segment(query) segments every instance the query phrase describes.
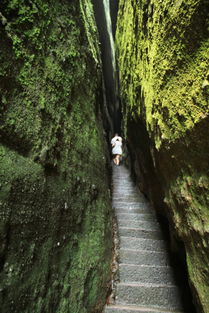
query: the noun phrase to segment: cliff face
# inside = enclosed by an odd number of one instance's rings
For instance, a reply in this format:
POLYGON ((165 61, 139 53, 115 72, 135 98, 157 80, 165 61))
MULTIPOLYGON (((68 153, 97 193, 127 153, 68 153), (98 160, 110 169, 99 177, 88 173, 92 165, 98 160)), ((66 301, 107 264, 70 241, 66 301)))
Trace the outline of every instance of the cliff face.
POLYGON ((105 300, 111 253, 110 203, 106 165, 107 152, 103 137, 100 117, 101 95, 101 69, 96 28, 90 0, 58 1, 27 1, 3 0, 0 4, 0 60, 1 64, 0 75, 1 103, 0 116, 1 120, 0 129, 0 231, 1 235, 0 246, 0 282, 0 304, 2 312, 37 312, 82 313, 99 312, 105 300))
POLYGON ((209 77, 208 67, 209 61, 209 2, 204 0, 194 1, 159 1, 149 0, 132 1, 120 0, 117 33, 117 47, 124 118, 124 126, 136 174, 140 177, 139 184, 153 201, 159 213, 167 217, 169 224, 172 248, 178 250, 180 245, 185 251, 190 285, 199 311, 209 312, 208 284, 209 272, 209 257, 208 253, 209 245, 209 201, 208 194, 209 178, 208 163, 209 143, 208 139, 209 135, 208 123, 209 77))

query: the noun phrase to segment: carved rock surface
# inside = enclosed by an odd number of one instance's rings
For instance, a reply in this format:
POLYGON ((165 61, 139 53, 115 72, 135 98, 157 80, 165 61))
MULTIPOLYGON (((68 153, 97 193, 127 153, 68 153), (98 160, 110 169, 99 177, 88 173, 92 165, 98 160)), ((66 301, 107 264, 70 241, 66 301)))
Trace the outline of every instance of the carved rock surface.
POLYGON ((149 0, 132 1, 120 0, 117 30, 117 49, 124 118, 125 132, 130 150, 132 166, 138 178, 138 184, 143 191, 151 199, 159 213, 168 219, 171 242, 171 247, 187 265, 190 286, 193 293, 193 299, 199 312, 209 312, 209 290, 208 286, 209 274, 209 193, 208 189, 209 185, 208 157, 209 153, 209 130, 208 126, 209 118, 209 74, 208 70, 209 58, 209 33, 208 29, 209 11, 209 2, 204 0, 174 1, 169 0, 161 1, 149 0))
POLYGON ((29 1, 3 0, 0 4, 0 124, 0 291, 0 302, 1 312, 8 313, 40 312, 79 313, 100 312, 105 300, 108 280, 110 276, 109 264, 111 257, 111 217, 106 160, 107 154, 103 134, 100 110, 102 106, 101 87, 101 63, 99 55, 98 40, 91 0, 55 1, 29 1))
POLYGON ((176 281, 173 269, 169 264, 169 258, 166 241, 162 233, 154 211, 150 206, 150 204, 134 185, 127 169, 123 166, 113 166, 113 206, 116 207, 120 206, 115 213, 117 221, 121 219, 122 212, 126 209, 126 220, 127 224, 126 229, 132 231, 132 235, 120 233, 125 228, 118 223, 118 251, 117 266, 118 270, 114 283, 115 287, 112 294, 112 301, 105 308, 104 313, 110 313, 147 312, 151 313, 156 312, 160 313, 165 312, 181 313, 185 312, 183 300, 184 296, 176 281), (139 206, 141 210, 134 214, 131 203, 139 206), (152 220, 153 226, 148 226, 144 217, 145 216, 152 220), (133 201, 127 206, 130 195, 133 201), (131 223, 133 218, 135 225, 134 228, 131 223), (138 230, 147 231, 139 234, 138 230))

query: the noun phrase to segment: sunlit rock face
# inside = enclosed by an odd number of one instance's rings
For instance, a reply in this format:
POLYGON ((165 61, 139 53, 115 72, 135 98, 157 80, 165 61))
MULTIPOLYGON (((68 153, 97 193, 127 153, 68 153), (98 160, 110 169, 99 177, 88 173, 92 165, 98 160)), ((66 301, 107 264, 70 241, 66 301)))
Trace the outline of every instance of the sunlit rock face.
POLYGON ((152 200, 159 213, 163 214, 168 219, 173 250, 179 251, 179 241, 185 250, 190 284, 195 304, 200 312, 209 312, 208 284, 209 274, 209 199, 208 195, 209 177, 208 165, 209 155, 209 108, 208 100, 209 92, 209 2, 204 0, 194 1, 153 1, 137 0, 132 1, 120 0, 119 15, 117 29, 117 49, 120 72, 120 79, 124 118, 125 131, 130 149, 134 169, 138 177, 139 184, 144 191, 152 200))
POLYGON ((104 87, 106 103, 106 111, 108 112, 109 120, 108 125, 104 124, 104 128, 110 139, 114 132, 119 132, 120 128, 120 112, 118 92, 118 76, 116 70, 115 54, 114 39, 116 24, 117 13, 117 9, 118 1, 101 0, 101 1, 96 0, 92 0, 97 25, 99 34, 100 47, 103 70, 104 87))
POLYGON ((112 23, 113 35, 115 36, 116 29, 117 23, 117 18, 118 10, 119 0, 110 0, 110 5, 111 15, 112 23))
POLYGON ((0 2, 0 89, 1 101, 0 116, 1 120, 0 127, 0 255, 0 310, 5 313, 36 312, 83 313, 100 312, 105 299, 109 277, 109 266, 111 251, 110 199, 108 189, 107 164, 106 159, 107 151, 103 136, 100 110, 102 106, 101 73, 101 64, 99 55, 98 38, 91 2, 87 0, 59 1, 4 1, 0 2))
MULTIPOLYGON (((95 17, 99 34, 100 48, 103 67, 103 75, 105 92, 106 104, 109 117, 113 119, 115 114, 115 107, 116 97, 114 67, 114 63, 112 47, 114 44, 113 39, 111 43, 110 36, 111 26, 110 11, 107 0, 98 1, 96 0, 92 0, 94 8, 95 17), (107 18, 108 15, 108 20, 107 18)), ((111 124, 111 132, 110 137, 114 131, 113 120, 111 124)), ((106 129, 107 134, 108 132, 109 124, 106 129)))

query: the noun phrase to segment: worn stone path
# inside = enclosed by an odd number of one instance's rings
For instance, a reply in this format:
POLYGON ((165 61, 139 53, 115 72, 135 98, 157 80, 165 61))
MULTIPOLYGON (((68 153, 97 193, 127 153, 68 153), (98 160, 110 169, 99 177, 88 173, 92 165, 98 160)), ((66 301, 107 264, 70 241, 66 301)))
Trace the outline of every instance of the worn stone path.
POLYGON ((115 304, 106 306, 104 313, 158 313, 183 312, 180 296, 180 292, 175 283, 175 281, 166 250, 166 243, 163 239, 155 214, 148 202, 134 185, 130 178, 128 170, 123 166, 113 167, 113 206, 115 209, 118 225, 119 241, 119 276, 120 282, 117 283, 116 290, 116 299, 115 304))

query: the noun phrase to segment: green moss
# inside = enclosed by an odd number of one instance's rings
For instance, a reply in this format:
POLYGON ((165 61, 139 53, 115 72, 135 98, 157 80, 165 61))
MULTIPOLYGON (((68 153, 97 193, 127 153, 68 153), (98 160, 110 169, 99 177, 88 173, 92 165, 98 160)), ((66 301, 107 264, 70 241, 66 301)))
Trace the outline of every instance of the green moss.
POLYGON ((110 201, 106 168, 107 152, 102 132, 99 109, 102 104, 98 102, 98 95, 101 91, 101 82, 100 59, 97 34, 90 0, 70 1, 44 1, 37 0, 30 2, 12 0, 8 1, 2 0, 0 6, 1 15, 0 72, 1 91, 0 128, 0 163, 1 189, 0 193, 1 209, 1 280, 1 308, 5 312, 66 312, 100 312, 105 300, 110 271, 109 265, 111 256, 111 234, 110 201))
POLYGON ((158 149, 164 140, 174 141, 183 135, 186 131, 191 129, 207 115, 208 99, 205 94, 203 86, 204 79, 207 78, 208 72, 209 42, 207 36, 207 11, 204 5, 204 1, 192 1, 186 4, 174 2, 172 5, 169 0, 157 5, 151 1, 149 5, 146 5, 146 1, 140 1, 138 6, 134 5, 130 2, 121 1, 121 6, 117 34, 117 41, 119 57, 120 75, 122 87, 122 97, 128 108, 127 114, 136 115, 141 114, 146 121, 148 130, 152 133, 157 128, 159 132, 155 132, 155 142, 158 149), (144 100, 146 104, 144 113, 141 111, 144 100), (139 25, 137 29, 135 25, 139 25))
POLYGON ((150 1, 130 1, 120 0, 117 33, 117 54, 120 71, 120 82, 124 116, 124 129, 135 163, 135 169, 139 175, 140 185, 143 181, 146 192, 154 202, 160 213, 166 215, 174 232, 171 236, 176 237, 183 242, 187 255, 189 274, 189 279, 195 301, 202 311, 209 312, 207 296, 208 292, 207 281, 209 276, 208 267, 208 229, 209 217, 208 208, 209 204, 208 191, 209 176, 208 169, 208 109, 209 99, 208 95, 209 29, 208 1, 203 0, 182 2, 166 0, 162 2, 150 1))

